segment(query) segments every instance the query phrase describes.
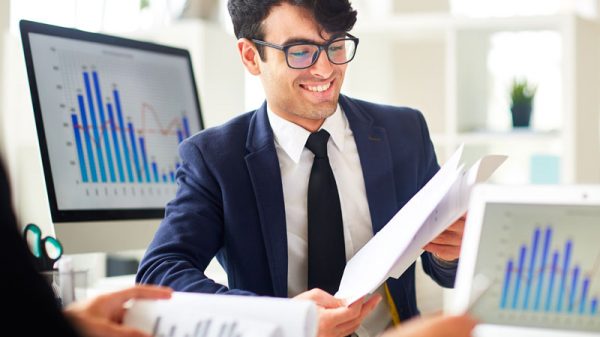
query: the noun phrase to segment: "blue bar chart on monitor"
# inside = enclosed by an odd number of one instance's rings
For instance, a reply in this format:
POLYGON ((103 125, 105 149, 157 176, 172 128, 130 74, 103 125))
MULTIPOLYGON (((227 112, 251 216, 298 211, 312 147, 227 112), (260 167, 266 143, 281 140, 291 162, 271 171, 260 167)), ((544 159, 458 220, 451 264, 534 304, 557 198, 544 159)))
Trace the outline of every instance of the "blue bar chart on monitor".
POLYGON ((169 141, 180 143, 190 135, 186 114, 176 118, 165 126, 161 125, 152 106, 148 104, 142 105, 142 122, 146 121, 145 117, 156 118, 156 129, 146 129, 145 125, 140 128, 135 126, 131 121, 131 117, 123 118, 119 88, 115 84, 109 96, 102 98, 99 76, 96 70, 92 71, 94 91, 90 90, 89 71, 83 71, 83 81, 86 91, 77 93, 78 111, 71 114, 72 124, 82 182, 141 183, 175 183, 174 174, 178 161, 174 160, 170 163, 162 163, 160 170, 156 158, 150 154, 150 158, 145 146, 146 140, 146 135, 159 135, 169 141), (95 112, 94 95, 97 101, 98 116, 95 112), (152 176, 148 168, 149 161, 152 166, 152 176), (162 174, 163 179, 159 179, 159 170, 162 174), (96 172, 97 168, 100 172, 100 177, 96 172), (143 170, 139 165, 143 163, 143 170), (128 120, 126 125, 123 120, 128 120), (139 147, 140 151, 135 148, 139 147))
POLYGON ((161 207, 174 196, 176 189, 176 173, 181 164, 177 149, 180 143, 201 129, 195 86, 188 58, 99 43, 76 41, 59 37, 38 36, 31 34, 31 45, 35 55, 43 55, 34 59, 36 77, 39 85, 46 139, 55 187, 57 191, 59 209, 83 209, 89 207, 91 199, 97 205, 109 208, 144 208, 161 207), (130 198, 133 194, 144 198, 130 198))
POLYGON ((600 209, 594 206, 578 205, 559 205, 552 207, 537 205, 509 205, 491 204, 486 212, 486 221, 492 224, 482 229, 480 247, 484 247, 476 265, 476 272, 491 276, 494 282, 489 294, 474 308, 474 312, 490 322, 515 324, 526 326, 538 326, 542 324, 551 328, 590 331, 600 331, 600 315, 598 304, 600 297, 600 246, 597 242, 600 232, 600 209))

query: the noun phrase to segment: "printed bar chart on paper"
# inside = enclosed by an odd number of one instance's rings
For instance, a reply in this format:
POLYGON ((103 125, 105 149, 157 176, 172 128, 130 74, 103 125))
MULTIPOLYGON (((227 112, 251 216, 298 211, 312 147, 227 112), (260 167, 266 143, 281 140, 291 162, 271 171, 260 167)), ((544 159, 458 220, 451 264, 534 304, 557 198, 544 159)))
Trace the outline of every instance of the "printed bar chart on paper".
POLYGON ((39 89, 39 94, 52 173, 57 191, 59 209, 87 209, 92 202, 97 207, 110 209, 121 208, 161 208, 173 197, 176 190, 176 172, 181 164, 177 149, 180 142, 201 130, 201 124, 193 79, 190 75, 189 63, 185 57, 147 52, 131 48, 110 46, 98 43, 77 41, 56 37, 40 37, 32 33, 31 38, 34 55, 44 55, 33 60, 39 89))
POLYGON ((486 227, 482 230, 480 245, 480 255, 476 270, 494 280, 492 288, 472 311, 490 323, 532 326, 543 324, 549 328, 600 331, 600 314, 598 310, 598 302, 600 298, 600 246, 596 243, 600 229, 600 209, 593 206, 578 205, 545 207, 538 205, 508 205, 491 204, 486 212, 486 227))
POLYGON ((174 292, 170 300, 133 300, 122 321, 124 325, 136 328, 157 337, 312 337, 316 336, 318 320, 317 307, 313 302, 305 300, 293 300, 269 297, 188 293, 174 292))
POLYGON ((157 316, 153 321, 151 335, 155 337, 284 337, 277 325, 268 322, 227 317, 212 316, 204 314, 198 314, 194 316, 190 315, 185 315, 176 319, 161 316, 157 316))

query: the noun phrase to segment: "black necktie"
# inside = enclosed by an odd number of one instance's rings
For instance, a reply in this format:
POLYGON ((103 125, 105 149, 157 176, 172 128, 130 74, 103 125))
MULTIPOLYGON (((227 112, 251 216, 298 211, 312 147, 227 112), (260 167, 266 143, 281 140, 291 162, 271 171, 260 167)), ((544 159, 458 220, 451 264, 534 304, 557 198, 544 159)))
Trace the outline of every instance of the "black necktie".
POLYGON ((315 154, 313 165, 311 171, 308 188, 308 201, 307 205, 308 221, 308 289, 318 287, 333 295, 338 289, 346 262, 342 214, 337 187, 327 154, 327 143, 330 135, 327 131, 321 130, 316 133, 312 133, 307 140, 306 147, 315 154))

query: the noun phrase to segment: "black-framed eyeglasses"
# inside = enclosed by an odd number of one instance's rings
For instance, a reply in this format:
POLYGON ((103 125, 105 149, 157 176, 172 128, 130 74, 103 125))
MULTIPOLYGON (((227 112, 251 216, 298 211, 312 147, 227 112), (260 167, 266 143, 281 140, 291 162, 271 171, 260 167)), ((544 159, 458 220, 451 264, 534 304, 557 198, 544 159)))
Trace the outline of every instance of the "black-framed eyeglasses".
POLYGON ((273 48, 283 51, 286 56, 286 61, 288 66, 293 69, 303 69, 311 67, 318 59, 322 50, 325 50, 328 58, 331 63, 338 65, 344 64, 350 62, 354 58, 359 40, 359 39, 347 33, 342 37, 337 37, 323 44, 300 42, 283 45, 274 44, 256 39, 251 39, 256 44, 273 48))

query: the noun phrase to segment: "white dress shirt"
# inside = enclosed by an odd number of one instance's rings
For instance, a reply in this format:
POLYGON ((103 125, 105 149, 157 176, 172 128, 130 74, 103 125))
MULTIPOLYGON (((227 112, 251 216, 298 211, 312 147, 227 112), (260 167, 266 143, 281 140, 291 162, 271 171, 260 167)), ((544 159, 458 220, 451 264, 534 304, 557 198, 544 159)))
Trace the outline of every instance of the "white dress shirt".
MULTIPOLYGON (((282 118, 268 108, 268 118, 274 133, 275 144, 281 172, 287 230, 288 252, 288 296, 293 297, 307 290, 308 260, 307 233, 307 194, 309 177, 313 162, 314 154, 304 146, 311 132, 300 126, 282 118)), ((344 233, 345 253, 347 261, 374 236, 362 170, 356 144, 346 116, 339 106, 333 115, 326 119, 321 127, 331 135, 327 145, 329 161, 336 180, 342 213, 344 233)), ((379 335, 391 323, 391 316, 382 285, 378 291, 384 299, 365 320, 356 333, 361 337, 370 337, 379 335)))

